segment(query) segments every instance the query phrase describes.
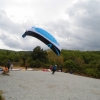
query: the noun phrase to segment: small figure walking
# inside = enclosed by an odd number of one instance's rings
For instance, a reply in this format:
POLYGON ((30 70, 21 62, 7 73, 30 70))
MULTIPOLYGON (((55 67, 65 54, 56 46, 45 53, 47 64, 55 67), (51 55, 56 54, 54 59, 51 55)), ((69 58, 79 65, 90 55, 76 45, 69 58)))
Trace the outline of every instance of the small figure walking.
POLYGON ((52 70, 52 74, 54 74, 57 68, 57 65, 56 65, 54 66, 53 66, 52 70))
POLYGON ((11 63, 10 65, 10 60, 8 60, 7 64, 8 72, 9 72, 10 67, 11 63))
POLYGON ((11 64, 11 71, 13 68, 13 64, 11 64))

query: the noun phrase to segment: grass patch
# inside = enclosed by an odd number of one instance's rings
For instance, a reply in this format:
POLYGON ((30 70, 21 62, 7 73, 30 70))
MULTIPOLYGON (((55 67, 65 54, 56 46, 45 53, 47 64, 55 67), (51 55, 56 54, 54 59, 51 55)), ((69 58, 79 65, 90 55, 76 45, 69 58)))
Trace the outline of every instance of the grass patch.
POLYGON ((5 100, 3 96, 2 95, 3 93, 1 89, 0 92, 0 100, 5 100))

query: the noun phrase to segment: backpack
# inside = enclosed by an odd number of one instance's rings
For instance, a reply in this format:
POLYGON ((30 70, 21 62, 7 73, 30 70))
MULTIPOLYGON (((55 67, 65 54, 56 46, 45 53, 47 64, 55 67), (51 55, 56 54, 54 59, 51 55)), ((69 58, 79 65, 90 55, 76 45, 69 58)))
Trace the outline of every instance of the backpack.
POLYGON ((53 66, 53 70, 56 70, 56 66, 53 66))

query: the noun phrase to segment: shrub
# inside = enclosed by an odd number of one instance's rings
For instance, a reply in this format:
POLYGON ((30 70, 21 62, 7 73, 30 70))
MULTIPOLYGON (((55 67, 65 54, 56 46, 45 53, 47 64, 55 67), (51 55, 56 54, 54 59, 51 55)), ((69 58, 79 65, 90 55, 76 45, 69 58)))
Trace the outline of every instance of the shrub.
POLYGON ((91 77, 100 78, 100 74, 96 68, 87 68, 86 70, 86 74, 91 77))
POLYGON ((5 100, 1 94, 0 95, 0 100, 5 100))
POLYGON ((80 69, 78 67, 73 60, 67 60, 64 64, 64 66, 67 70, 68 72, 73 71, 71 72, 76 72, 80 69))

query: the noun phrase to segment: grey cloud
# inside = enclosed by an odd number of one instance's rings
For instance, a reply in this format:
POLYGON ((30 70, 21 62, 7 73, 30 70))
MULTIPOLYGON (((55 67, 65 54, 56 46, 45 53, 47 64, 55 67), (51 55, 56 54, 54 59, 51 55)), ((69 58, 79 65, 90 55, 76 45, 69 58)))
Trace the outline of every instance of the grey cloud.
POLYGON ((78 2, 77 2, 70 7, 66 10, 66 16, 68 15, 69 17, 69 21, 66 17, 66 20, 64 19, 58 20, 55 22, 51 22, 47 24, 49 25, 46 25, 46 27, 55 37, 59 42, 61 46, 61 48, 77 50, 100 50, 100 33, 99 35, 100 27, 100 1, 96 0, 95 1, 93 0, 89 0, 86 2, 78 0, 78 2))
POLYGON ((14 22, 10 20, 10 17, 9 19, 5 11, 1 10, 0 11, 0 40, 2 41, 4 45, 10 48, 12 48, 16 50, 16 49, 29 50, 30 49, 31 51, 32 47, 33 46, 29 46, 32 45, 27 42, 31 40, 28 40, 24 41, 23 37, 22 39, 22 35, 26 30, 27 28, 32 26, 31 23, 25 22, 27 23, 17 24, 19 23, 14 23, 14 22))
POLYGON ((68 21, 67 20, 63 20, 62 19, 58 20, 54 22, 45 23, 47 24, 43 26, 46 26, 44 28, 48 30, 54 37, 55 35, 55 39, 57 37, 64 38, 68 38, 71 34, 69 33, 71 33, 70 29, 70 25, 68 21))
POLYGON ((0 29, 4 30, 11 34, 20 34, 21 31, 22 33, 24 29, 23 28, 21 24, 14 23, 14 22, 10 20, 10 19, 7 15, 5 11, 1 10, 0 11, 0 29))
POLYGON ((62 49, 75 50, 100 50, 100 33, 99 35, 100 29, 100 1, 98 0, 88 0, 86 1, 82 0, 78 0, 78 1, 66 10, 66 17, 65 19, 61 19, 54 21, 40 24, 40 23, 35 24, 33 20, 33 23, 29 23, 29 21, 26 21, 28 22, 22 24, 18 24, 13 22, 9 19, 4 11, 0 10, 0 34, 2 30, 2 32, 5 32, 0 35, 0 39, 2 40, 4 44, 12 48, 20 49, 25 50, 31 50, 38 45, 45 49, 48 49, 48 47, 40 41, 34 38, 28 37, 27 37, 23 39, 21 36, 25 30, 29 28, 33 25, 39 26, 44 29, 51 33, 56 39, 61 46, 62 49), (69 19, 67 19, 67 16, 69 16, 69 19))
POLYGON ((93 0, 88 0, 88 2, 84 2, 83 0, 83 2, 79 0, 77 3, 76 3, 66 11, 66 14, 69 15, 69 16, 73 23, 71 24, 74 28, 73 31, 72 35, 73 33, 73 37, 74 37, 79 40, 80 40, 80 45, 81 43, 83 47, 82 50, 86 49, 91 50, 99 50, 100 48, 100 43, 99 45, 100 39, 99 40, 100 36, 100 33, 99 35, 100 27, 100 1, 96 0, 95 1, 93 0))
POLYGON ((91 30, 95 30, 95 31, 100 29, 99 22, 100 24, 100 1, 96 0, 95 1, 93 0, 89 0, 86 2, 83 1, 83 2, 79 0, 79 2, 75 3, 72 7, 67 10, 67 12, 66 12, 73 21, 73 24, 77 25, 79 27, 83 27, 91 30))
POLYGON ((20 42, 19 38, 18 38, 13 35, 14 36, 7 34, 2 34, 0 37, 0 38, 6 46, 9 46, 11 48, 18 48, 20 43, 20 42))

